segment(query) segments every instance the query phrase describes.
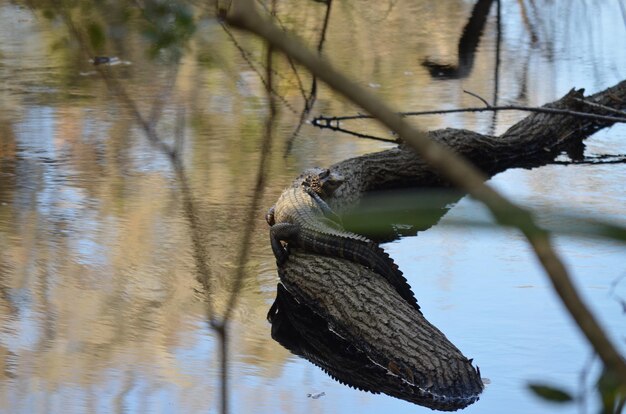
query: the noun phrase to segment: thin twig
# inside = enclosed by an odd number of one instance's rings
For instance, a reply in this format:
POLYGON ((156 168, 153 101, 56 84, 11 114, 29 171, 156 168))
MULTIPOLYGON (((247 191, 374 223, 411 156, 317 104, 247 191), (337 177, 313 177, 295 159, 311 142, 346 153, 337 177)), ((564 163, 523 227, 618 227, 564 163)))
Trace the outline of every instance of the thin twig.
MULTIPOLYGON (((622 123, 626 122, 626 117, 617 117, 595 114, 586 112, 574 111, 562 109, 541 107, 529 107, 517 105, 505 105, 501 106, 477 107, 438 110, 417 111, 399 112, 397 114, 404 117, 411 116, 417 116, 456 113, 494 111, 510 110, 531 112, 553 114, 574 116, 593 120, 622 123)), ((334 117, 318 116, 313 121, 319 120, 322 121, 342 121, 360 119, 373 119, 373 115, 360 114, 355 115, 339 116, 334 117)), ((321 124, 317 126, 326 127, 321 124)))
MULTIPOLYGON (((499 88, 499 70, 501 61, 500 54, 501 56, 502 30, 503 30, 501 9, 502 10, 501 0, 496 0, 496 42, 495 53, 494 76, 494 84, 493 99, 492 101, 494 106, 498 104, 499 88)), ((489 131, 491 135, 495 134, 496 124, 498 112, 494 111, 492 115, 492 122, 489 131)))
POLYGON ((158 122, 162 114, 165 103, 171 95, 176 82, 178 71, 179 65, 174 65, 168 75, 168 79, 165 86, 157 96, 153 104, 152 108, 148 117, 148 121, 150 125, 154 128, 158 122))
MULTIPOLYGON (((287 59, 291 69, 294 74, 295 75, 299 90, 302 96, 303 100, 307 100, 306 94, 302 80, 298 70, 293 61, 288 55, 287 59)), ((282 30, 286 32, 287 30, 286 26, 281 20, 276 12, 272 13, 266 4, 262 0, 257 0, 256 3, 266 10, 272 17, 272 18, 282 30)), ((279 76, 281 75, 276 72, 279 76)))
MULTIPOLYGON (((293 144, 312 109, 316 101, 317 95, 317 78, 313 74, 311 82, 310 94, 304 98, 304 106, 299 118, 299 122, 287 141, 283 156, 286 157, 291 151, 293 144)), ((327 0, 326 5, 326 10, 323 24, 317 48, 318 53, 321 54, 326 37, 326 33, 329 25, 330 14, 331 10, 332 0, 327 0)), ((362 138, 376 139, 372 137, 359 136, 362 138)), ((290 63, 292 63, 292 59, 287 54, 290 63)))
MULTIPOLYGON (((239 43, 233 34, 228 30, 227 26, 220 21, 220 25, 227 34, 234 45, 239 51, 241 56, 245 60, 248 65, 257 75, 259 79, 266 89, 267 91, 268 85, 268 80, 265 79, 254 65, 251 60, 250 55, 239 43)), ((272 89, 271 91, 272 95, 276 96, 293 114, 297 114, 297 110, 282 96, 276 90, 272 89)))
POLYGON ((626 272, 612 282, 609 291, 608 296, 615 300, 621 307, 622 312, 626 315, 626 299, 619 296, 616 292, 618 286, 622 281, 626 279, 626 272))
POLYGON ((228 344, 229 340, 227 327, 224 321, 218 321, 214 319, 210 322, 210 327, 215 331, 218 338, 219 349, 218 356, 220 363, 220 414, 228 414, 229 410, 228 383, 228 344))
POLYGON ((241 242, 237 264, 237 270, 225 311, 224 317, 224 321, 228 321, 235 307, 245 274, 245 266, 248 260, 252 239, 252 235, 255 230, 255 225, 259 208, 267 177, 267 164, 272 143, 273 133, 277 110, 272 89, 272 69, 273 47, 269 44, 267 52, 266 72, 267 80, 266 91, 269 104, 269 111, 265 125, 264 136, 261 145, 261 154, 257 173, 257 177, 253 195, 252 202, 248 210, 243 229, 241 242))
MULTIPOLYGON (((95 66, 96 70, 104 81, 108 89, 113 92, 129 110, 142 129, 149 142, 161 152, 167 156, 171 163, 180 185, 185 216, 191 231, 194 261, 196 265, 197 279, 203 286, 207 304, 207 312, 209 319, 214 318, 214 312, 212 298, 212 273, 206 251, 202 247, 206 245, 204 241, 204 233, 201 228, 193 194, 189 186, 185 169, 180 157, 180 153, 178 149, 182 147, 183 136, 177 134, 173 148, 165 143, 159 136, 154 125, 159 118, 158 114, 152 113, 151 120, 145 119, 134 100, 129 96, 126 90, 116 77, 110 75, 109 70, 104 66, 95 66)), ((61 12, 64 20, 86 56, 93 56, 87 41, 75 25, 70 15, 66 13, 63 5, 55 3, 61 12)), ((174 87, 173 83, 166 85, 166 91, 162 92, 162 96, 174 87)), ((152 110, 162 110, 162 106, 155 102, 152 110)), ((174 72, 170 82, 175 82, 176 77, 174 72)), ((183 129, 177 129, 178 133, 183 129)))
POLYGON ((210 261, 204 248, 206 245, 204 232, 202 230, 194 198, 180 154, 179 150, 182 146, 183 136, 175 136, 175 146, 171 147, 162 141, 153 125, 144 118, 134 101, 130 98, 125 90, 115 77, 109 76, 107 72, 101 71, 102 76, 110 90, 114 91, 124 104, 129 107, 135 118, 142 128, 148 140, 162 152, 168 156, 178 180, 182 196, 183 208, 191 233, 194 262, 195 260, 198 281, 202 283, 205 293, 207 304, 207 314, 210 320, 215 318, 211 295, 213 291, 212 284, 212 271, 209 265, 210 261))
POLYGON ((596 354, 592 352, 585 363, 579 375, 579 384, 578 401, 580 414, 587 414, 587 395, 588 393, 587 378, 594 362, 596 358, 596 354))
POLYGON ((609 292, 609 296, 611 296, 615 294, 615 291, 620 283, 624 280, 626 280, 626 273, 625 273, 620 276, 614 279, 612 282, 610 286, 609 292))
POLYGON ((370 139, 378 141, 389 142, 398 142, 397 139, 393 139, 376 136, 361 133, 346 129, 341 127, 339 122, 335 122, 334 126, 331 122, 327 121, 321 117, 317 117, 312 121, 312 125, 319 127, 323 129, 330 129, 334 131, 345 133, 359 138, 370 139), (327 125, 322 126, 318 124, 321 120, 325 120, 327 125))
MULTIPOLYGON (((127 91, 116 77, 110 75, 109 71, 103 67, 95 67, 106 85, 131 112, 136 121, 140 126, 149 142, 169 158, 181 189, 184 214, 191 231, 193 254, 197 274, 196 278, 202 283, 205 292, 207 317, 210 328, 217 332, 221 370, 221 414, 228 414, 228 333, 224 321, 217 320, 213 309, 212 292, 212 273, 207 253, 204 248, 207 244, 205 240, 205 233, 201 228, 199 217, 194 199, 181 156, 183 147, 185 122, 184 109, 179 109, 175 130, 174 145, 170 147, 160 138, 156 130, 156 125, 163 109, 163 102, 171 93, 175 85, 177 69, 173 71, 166 87, 159 95, 160 99, 153 105, 148 120, 144 117, 133 99, 128 95, 127 91)), ((87 56, 92 56, 84 38, 62 6, 58 5, 63 14, 64 20, 79 43, 87 56)))
POLYGON ((299 73, 295 64, 291 58, 287 56, 287 60, 296 78, 297 84, 298 84, 298 88, 303 99, 305 102, 307 99, 307 95, 304 89, 304 85, 301 78, 299 73))
POLYGON ((491 104, 490 104, 483 98, 477 94, 470 91, 464 89, 463 92, 476 98, 485 104, 485 107, 489 108, 490 106, 491 108, 491 104))
POLYGON ((582 103, 586 105, 600 109, 609 112, 615 113, 622 116, 626 117, 626 112, 604 105, 589 101, 585 99, 578 98, 574 98, 575 101, 582 103))

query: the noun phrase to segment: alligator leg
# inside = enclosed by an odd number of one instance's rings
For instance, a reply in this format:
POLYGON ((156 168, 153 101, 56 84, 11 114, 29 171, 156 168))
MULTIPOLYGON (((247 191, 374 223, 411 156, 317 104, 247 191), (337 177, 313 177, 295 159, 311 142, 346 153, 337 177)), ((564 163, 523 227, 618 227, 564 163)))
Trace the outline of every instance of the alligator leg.
POLYGON ((331 208, 315 191, 308 187, 307 186, 306 191, 315 201, 322 211, 325 217, 333 221, 336 225, 342 226, 342 222, 341 219, 331 208))
POLYGON ((281 241, 292 242, 297 242, 300 227, 298 225, 289 223, 278 223, 270 227, 270 238, 271 246, 277 262, 277 266, 282 266, 288 258, 289 254, 287 250, 282 244, 281 241))
POLYGON ((275 211, 275 206, 272 206, 268 211, 265 217, 268 224, 268 225, 273 226, 275 223, 275 217, 274 219, 275 211))
POLYGON ((275 318, 279 311, 279 307, 280 295, 281 292, 280 289, 282 285, 279 283, 277 286, 277 295, 267 314, 267 318, 266 316, 268 322, 273 323, 275 318))

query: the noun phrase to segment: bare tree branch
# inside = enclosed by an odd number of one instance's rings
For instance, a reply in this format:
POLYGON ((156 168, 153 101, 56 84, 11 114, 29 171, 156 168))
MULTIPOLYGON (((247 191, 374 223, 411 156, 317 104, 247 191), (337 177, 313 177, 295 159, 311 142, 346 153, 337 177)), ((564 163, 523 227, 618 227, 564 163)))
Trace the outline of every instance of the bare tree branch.
POLYGON ((598 108, 604 111, 609 112, 615 113, 622 116, 626 118, 626 112, 604 105, 588 101, 588 100, 576 98, 575 100, 585 105, 587 105, 591 107, 598 108))
POLYGON ((397 142, 397 140, 392 138, 387 138, 361 133, 344 128, 339 125, 341 125, 339 121, 335 121, 331 118, 327 118, 322 116, 319 116, 312 121, 312 124, 322 129, 330 129, 337 132, 340 132, 360 138, 369 139, 386 142, 397 142))
MULTIPOLYGON (((252 62, 248 52, 241 46, 235 37, 227 27, 222 23, 221 26, 230 39, 234 45, 239 51, 243 59, 247 62, 249 67, 256 73, 259 79, 266 89, 267 90, 270 85, 269 78, 263 77, 259 71, 256 67, 252 62)), ((288 102, 286 98, 279 94, 276 90, 272 89, 271 91, 272 95, 276 96, 293 114, 297 113, 296 109, 288 102)))
POLYGON ((253 192, 253 198, 244 223, 242 238, 237 261, 237 270, 224 316, 225 322, 229 319, 235 307, 245 274, 245 266, 248 260, 251 243, 261 199, 267 178, 267 166, 273 135, 274 126, 277 112, 276 104, 272 92, 272 67, 273 47, 269 45, 267 53, 267 64, 266 68, 267 84, 266 90, 269 104, 269 112, 266 119, 264 135, 261 145, 261 155, 258 168, 256 182, 253 192))
POLYGON ((467 94, 476 98, 485 104, 485 107, 491 107, 491 105, 483 98, 477 94, 473 92, 467 90, 463 90, 463 92, 467 94))
MULTIPOLYGON (((591 120, 609 122, 626 122, 626 117, 617 117, 585 112, 573 111, 568 109, 544 107, 529 107, 513 105, 501 106, 492 106, 483 98, 478 95, 468 91, 463 92, 475 97, 485 103, 486 107, 476 107, 441 110, 418 111, 406 112, 400 112, 399 115, 404 116, 414 116, 443 114, 465 112, 476 112, 491 111, 495 112, 503 110, 514 110, 561 115, 567 115, 591 120)), ((364 134, 342 126, 341 121, 368 119, 374 119, 373 115, 357 114, 356 115, 338 116, 332 117, 321 115, 312 120, 312 125, 322 129, 330 129, 337 132, 341 132, 361 138, 383 141, 395 141, 394 139, 375 136, 364 134)), ((626 115, 624 112, 613 108, 583 99, 575 98, 576 101, 603 111, 626 115)))
MULTIPOLYGON (((610 116, 599 114, 554 108, 542 107, 530 107, 518 105, 490 106, 484 107, 475 107, 438 110, 416 111, 398 112, 397 114, 402 117, 413 116, 431 115, 468 112, 502 111, 509 110, 541 113, 567 115, 588 119, 611 122, 622 123, 626 122, 626 116, 622 117, 610 116)), ((320 122, 319 127, 327 127, 320 121, 329 121, 334 122, 361 119, 375 119, 375 116, 363 114, 356 115, 336 116, 332 117, 324 116, 319 116, 313 119, 313 123, 320 122)), ((583 101, 587 104, 594 104, 587 101, 583 101)), ((480 99, 487 103, 481 97, 480 99)))

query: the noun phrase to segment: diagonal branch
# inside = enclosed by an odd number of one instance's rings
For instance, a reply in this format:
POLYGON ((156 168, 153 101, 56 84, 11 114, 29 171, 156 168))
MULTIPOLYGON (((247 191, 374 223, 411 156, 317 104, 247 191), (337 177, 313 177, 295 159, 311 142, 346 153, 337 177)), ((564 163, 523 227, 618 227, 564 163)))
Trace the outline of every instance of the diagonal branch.
POLYGON ((223 319, 228 321, 233 312, 238 298, 238 294, 242 286, 245 273, 245 266, 248 260, 252 238, 256 220, 267 178, 267 167, 271 146, 277 111, 276 101, 272 92, 273 84, 272 67, 273 69, 273 56, 274 52, 273 47, 269 45, 266 55, 266 92, 269 104, 269 112, 266 119, 263 139, 261 145, 261 155, 258 167, 252 202, 248 210, 244 227, 241 244, 237 261, 237 270, 223 319))
MULTIPOLYGON (((196 278, 203 286, 207 303, 207 316, 213 323, 214 313, 213 304, 211 296, 212 292, 212 274, 211 267, 207 264, 211 261, 203 246, 206 245, 195 203, 184 166, 180 157, 180 149, 182 145, 182 123, 177 130, 174 147, 169 145, 161 139, 155 128, 163 107, 163 101, 170 95, 176 81, 177 70, 172 71, 168 84, 152 107, 149 118, 144 117, 135 101, 129 95, 126 89, 115 76, 112 76, 106 67, 96 66, 97 71, 110 91, 114 92, 120 101, 128 107, 136 121, 140 126, 149 142, 162 153, 166 155, 171 163, 177 178, 180 182, 184 211, 191 233, 194 260, 196 265, 196 278)), ((55 5, 61 12, 62 18, 73 36, 78 42, 85 56, 94 56, 93 51, 88 47, 88 43, 83 34, 78 28, 65 8, 56 0, 55 5)))
POLYGON ((298 61, 320 79, 371 114, 387 127, 396 133, 427 162, 453 183, 486 205, 498 223, 519 228, 527 238, 534 251, 536 256, 543 266, 560 298, 606 366, 614 370, 622 382, 626 384, 626 363, 604 332, 579 295, 571 280, 565 267, 552 248, 548 233, 536 225, 530 212, 514 204, 485 184, 486 176, 465 159, 446 148, 428 139, 427 133, 412 127, 401 118, 391 107, 338 71, 325 60, 309 50, 303 43, 292 36, 288 36, 270 22, 259 15, 251 1, 247 0, 232 1, 230 10, 221 10, 222 17, 230 24, 253 33, 264 39, 270 44, 298 61))

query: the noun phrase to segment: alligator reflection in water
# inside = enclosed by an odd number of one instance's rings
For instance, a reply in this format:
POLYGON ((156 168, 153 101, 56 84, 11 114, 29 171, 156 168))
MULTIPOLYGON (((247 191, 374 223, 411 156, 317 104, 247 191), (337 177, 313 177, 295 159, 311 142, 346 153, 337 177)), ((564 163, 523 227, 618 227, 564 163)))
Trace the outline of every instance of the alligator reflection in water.
MULTIPOLYGON (((374 284, 381 279, 363 267, 344 260, 306 254, 294 253, 298 260, 289 261, 279 268, 282 283, 278 283, 276 299, 268 314, 268 320, 272 323, 271 337, 293 353, 306 359, 323 369, 329 375, 343 384, 365 391, 385 394, 433 409, 451 411, 463 408, 477 401, 483 388, 479 370, 452 345, 442 333, 424 319, 422 315, 414 310, 394 292, 389 289, 376 298, 359 298, 358 313, 361 317, 340 317, 343 313, 325 303, 312 303, 306 287, 313 279, 303 280, 301 270, 321 266, 327 275, 330 268, 324 268, 324 264, 332 266, 342 265, 352 281, 364 278, 363 283, 374 284), (302 289, 291 282, 297 278, 302 289), (375 340, 372 336, 372 331, 380 334, 375 340), (385 300, 391 309, 381 305, 385 300)), ((340 300, 344 311, 348 302, 356 303, 339 294, 330 300, 340 300)))

